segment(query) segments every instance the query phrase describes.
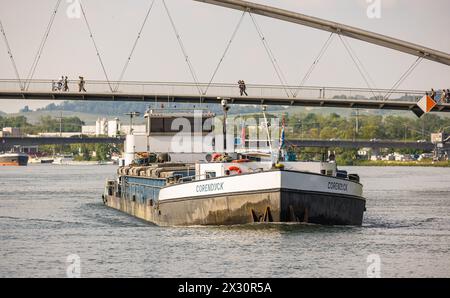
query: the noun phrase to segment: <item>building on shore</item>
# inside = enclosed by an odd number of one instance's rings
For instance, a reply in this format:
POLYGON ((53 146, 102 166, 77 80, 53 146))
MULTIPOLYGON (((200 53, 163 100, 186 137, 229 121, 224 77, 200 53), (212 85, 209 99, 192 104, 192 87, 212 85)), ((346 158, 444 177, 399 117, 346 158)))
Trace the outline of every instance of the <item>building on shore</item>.
MULTIPOLYGON (((130 134, 131 130, 130 125, 122 125, 121 121, 117 118, 112 120, 108 120, 105 118, 98 118, 95 125, 86 126, 82 126, 82 134, 90 136, 102 136, 117 137, 115 136, 130 134)), ((133 133, 146 133, 146 125, 133 125, 133 133)))
POLYGON ((12 127, 4 127, 0 132, 0 137, 22 137, 23 135, 23 134, 20 128, 12 127))

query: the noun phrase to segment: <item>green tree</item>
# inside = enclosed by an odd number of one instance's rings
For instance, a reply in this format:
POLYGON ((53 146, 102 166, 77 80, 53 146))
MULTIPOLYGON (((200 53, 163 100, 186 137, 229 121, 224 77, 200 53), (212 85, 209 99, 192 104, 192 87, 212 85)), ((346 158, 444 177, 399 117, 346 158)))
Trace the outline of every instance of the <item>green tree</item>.
POLYGON ((12 127, 23 128, 31 126, 32 125, 27 122, 27 118, 23 116, 9 117, 1 117, 0 115, 0 128, 8 127, 12 127))
POLYGON ((66 117, 61 119, 55 118, 47 115, 40 117, 39 122, 37 126, 41 132, 60 132, 60 123, 61 125, 61 132, 81 132, 81 129, 84 124, 82 120, 77 117, 66 117))
POLYGON ((96 154, 96 158, 98 161, 102 161, 109 160, 111 156, 112 146, 108 144, 96 144, 95 147, 96 154))

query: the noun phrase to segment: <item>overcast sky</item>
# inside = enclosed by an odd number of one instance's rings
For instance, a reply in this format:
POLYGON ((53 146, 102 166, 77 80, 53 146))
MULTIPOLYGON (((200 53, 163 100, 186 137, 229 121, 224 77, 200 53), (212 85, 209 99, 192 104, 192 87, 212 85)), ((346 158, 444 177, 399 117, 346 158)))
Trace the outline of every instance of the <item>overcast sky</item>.
MULTIPOLYGON (((286 0, 280 1, 254 0, 254 2, 275 6, 369 30, 416 43, 449 53, 450 49, 450 0, 381 0, 381 19, 372 19, 367 17, 367 0, 286 0)), ((187 51, 200 81, 208 82, 240 17, 241 12, 187 0, 166 0, 187 51)), ((152 0, 83 0, 87 16, 110 79, 117 80, 152 0)), ((35 75, 39 79, 55 79, 64 74, 73 79, 82 74, 88 80, 104 78, 85 24, 83 19, 70 19, 66 13, 70 0, 63 0, 35 75)), ((180 81, 193 82, 161 2, 157 0, 124 79, 144 81, 180 81)), ((5 29, 21 76, 26 77, 55 4, 57 0, 0 0, 0 18, 5 29)), ((260 16, 256 17, 290 84, 294 85, 299 83, 328 37, 329 33, 260 16)), ((246 16, 226 58, 214 82, 234 83, 243 77, 247 83, 264 84, 280 84, 250 18, 246 16)), ((352 46, 379 88, 390 88, 414 61, 415 57, 354 40, 350 40, 352 46)), ((335 39, 306 85, 365 87, 365 83, 339 39, 335 39)), ((450 84, 450 67, 424 60, 400 88, 411 89, 448 88, 450 84)), ((15 75, 9 59, 4 41, 0 39, 0 79, 14 79, 15 75)), ((46 102, 7 101, 0 102, 0 111, 15 112, 26 104, 34 108, 46 104, 46 102)))

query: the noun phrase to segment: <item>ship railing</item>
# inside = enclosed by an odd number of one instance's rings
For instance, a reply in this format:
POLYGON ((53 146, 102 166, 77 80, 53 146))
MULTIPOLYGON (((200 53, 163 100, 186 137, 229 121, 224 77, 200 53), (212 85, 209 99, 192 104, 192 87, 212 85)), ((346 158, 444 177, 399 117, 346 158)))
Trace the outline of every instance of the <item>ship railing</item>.
MULTIPOLYGON (((128 185, 132 185, 145 187, 152 188, 161 189, 165 187, 166 186, 160 185, 152 185, 136 182, 128 182, 130 181, 126 182, 128 185)), ((133 176, 136 177, 142 177, 140 176, 133 176)))
POLYGON ((185 182, 188 181, 192 181, 201 180, 209 178, 207 174, 200 174, 202 175, 198 175, 186 176, 181 178, 177 181, 185 182))

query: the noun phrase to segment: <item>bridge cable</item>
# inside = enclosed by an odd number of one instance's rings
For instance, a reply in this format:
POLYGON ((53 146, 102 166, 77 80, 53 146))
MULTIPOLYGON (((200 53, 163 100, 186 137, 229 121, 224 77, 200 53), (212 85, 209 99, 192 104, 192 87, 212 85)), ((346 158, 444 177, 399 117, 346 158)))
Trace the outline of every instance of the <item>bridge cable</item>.
POLYGON ((389 98, 407 78, 423 60, 424 59, 423 55, 422 57, 418 57, 413 63, 407 70, 399 79, 393 86, 389 91, 384 97, 384 99, 385 101, 389 99, 389 98))
MULTIPOLYGON (((288 84, 283 72, 279 65, 277 60, 268 43, 267 40, 264 35, 255 18, 251 12, 249 12, 249 16, 250 15, 254 25, 260 37, 264 47, 267 53, 277 75, 288 97, 290 97, 290 95, 288 91, 288 84)), ((291 90, 290 92, 292 96, 294 95, 291 90)))
POLYGON ((408 69, 400 78, 394 85, 386 95, 385 98, 386 101, 392 94, 406 79, 420 63, 424 58, 422 57, 418 57, 414 62, 408 69))
POLYGON ((122 81, 131 59, 137 46, 139 39, 140 41, 141 35, 149 17, 155 2, 155 0, 152 0, 149 8, 145 16, 144 20, 140 29, 137 36, 130 53, 126 61, 114 91, 117 92, 122 81))
POLYGON ((26 84, 25 90, 29 90, 28 89, 33 78, 41 57, 44 48, 47 41, 54 22, 56 15, 61 3, 61 0, 58 0, 53 11, 46 29, 43 36, 37 52, 32 65, 29 72, 27 76, 25 86, 26 84))
MULTIPOLYGON (((368 80, 372 85, 375 90, 378 89, 373 79, 370 74, 367 70, 362 62, 359 58, 354 50, 351 45, 349 41, 343 37, 343 39, 346 43, 349 49, 353 54, 353 55, 358 62, 361 67, 361 68, 366 75, 366 76, 368 79, 368 80)), ((384 96, 381 93, 381 91, 379 91, 379 96, 380 98, 384 96)), ((372 90, 372 93, 374 93, 374 90, 372 90)), ((376 99, 376 96, 375 97, 376 99)))
POLYGON ((181 50, 184 56, 186 62, 190 71, 192 77, 195 83, 197 88, 200 95, 202 97, 203 93, 199 83, 198 78, 195 72, 195 70, 191 62, 190 61, 189 57, 183 43, 180 35, 175 24, 165 0, 162 0, 164 7, 170 21, 172 28, 177 39, 181 50))
POLYGON ((332 32, 325 43, 309 69, 298 86, 298 89, 294 92, 294 97, 297 97, 300 92, 301 88, 305 85, 307 81, 310 77, 312 73, 331 44, 333 40, 334 36, 334 32, 332 32))
MULTIPOLYGON (((359 72, 363 78, 371 92, 374 96, 376 99, 376 95, 374 90, 369 82, 371 79, 367 78, 371 76, 366 76, 364 72, 365 69, 362 63, 352 51, 350 44, 344 40, 342 36, 339 33, 339 37, 348 53, 353 61, 359 72), (358 65, 358 61, 362 64, 360 65, 359 63, 358 65)), ((367 74, 369 73, 366 70, 367 74)))
POLYGON ((4 39, 7 49, 8 55, 10 59, 15 72, 15 74, 19 82, 20 89, 23 90, 22 83, 13 55, 5 31, 2 23, 0 19, 0 29, 4 39))
POLYGON ((82 14, 84 19, 92 41, 99 61, 100 63, 104 74, 111 92, 115 92, 114 91, 112 87, 107 73, 103 62, 97 45, 94 38, 91 28, 86 15, 84 6, 82 4, 81 0, 79 0, 79 2, 82 14))
POLYGON ((247 11, 244 11, 241 16, 237 25, 234 30, 232 35, 224 51, 222 56, 219 61, 214 72, 213 73, 211 78, 203 94, 204 95, 206 95, 218 71, 223 61, 231 46, 231 45, 235 38, 239 29, 240 28, 245 16, 246 12, 247 11))

